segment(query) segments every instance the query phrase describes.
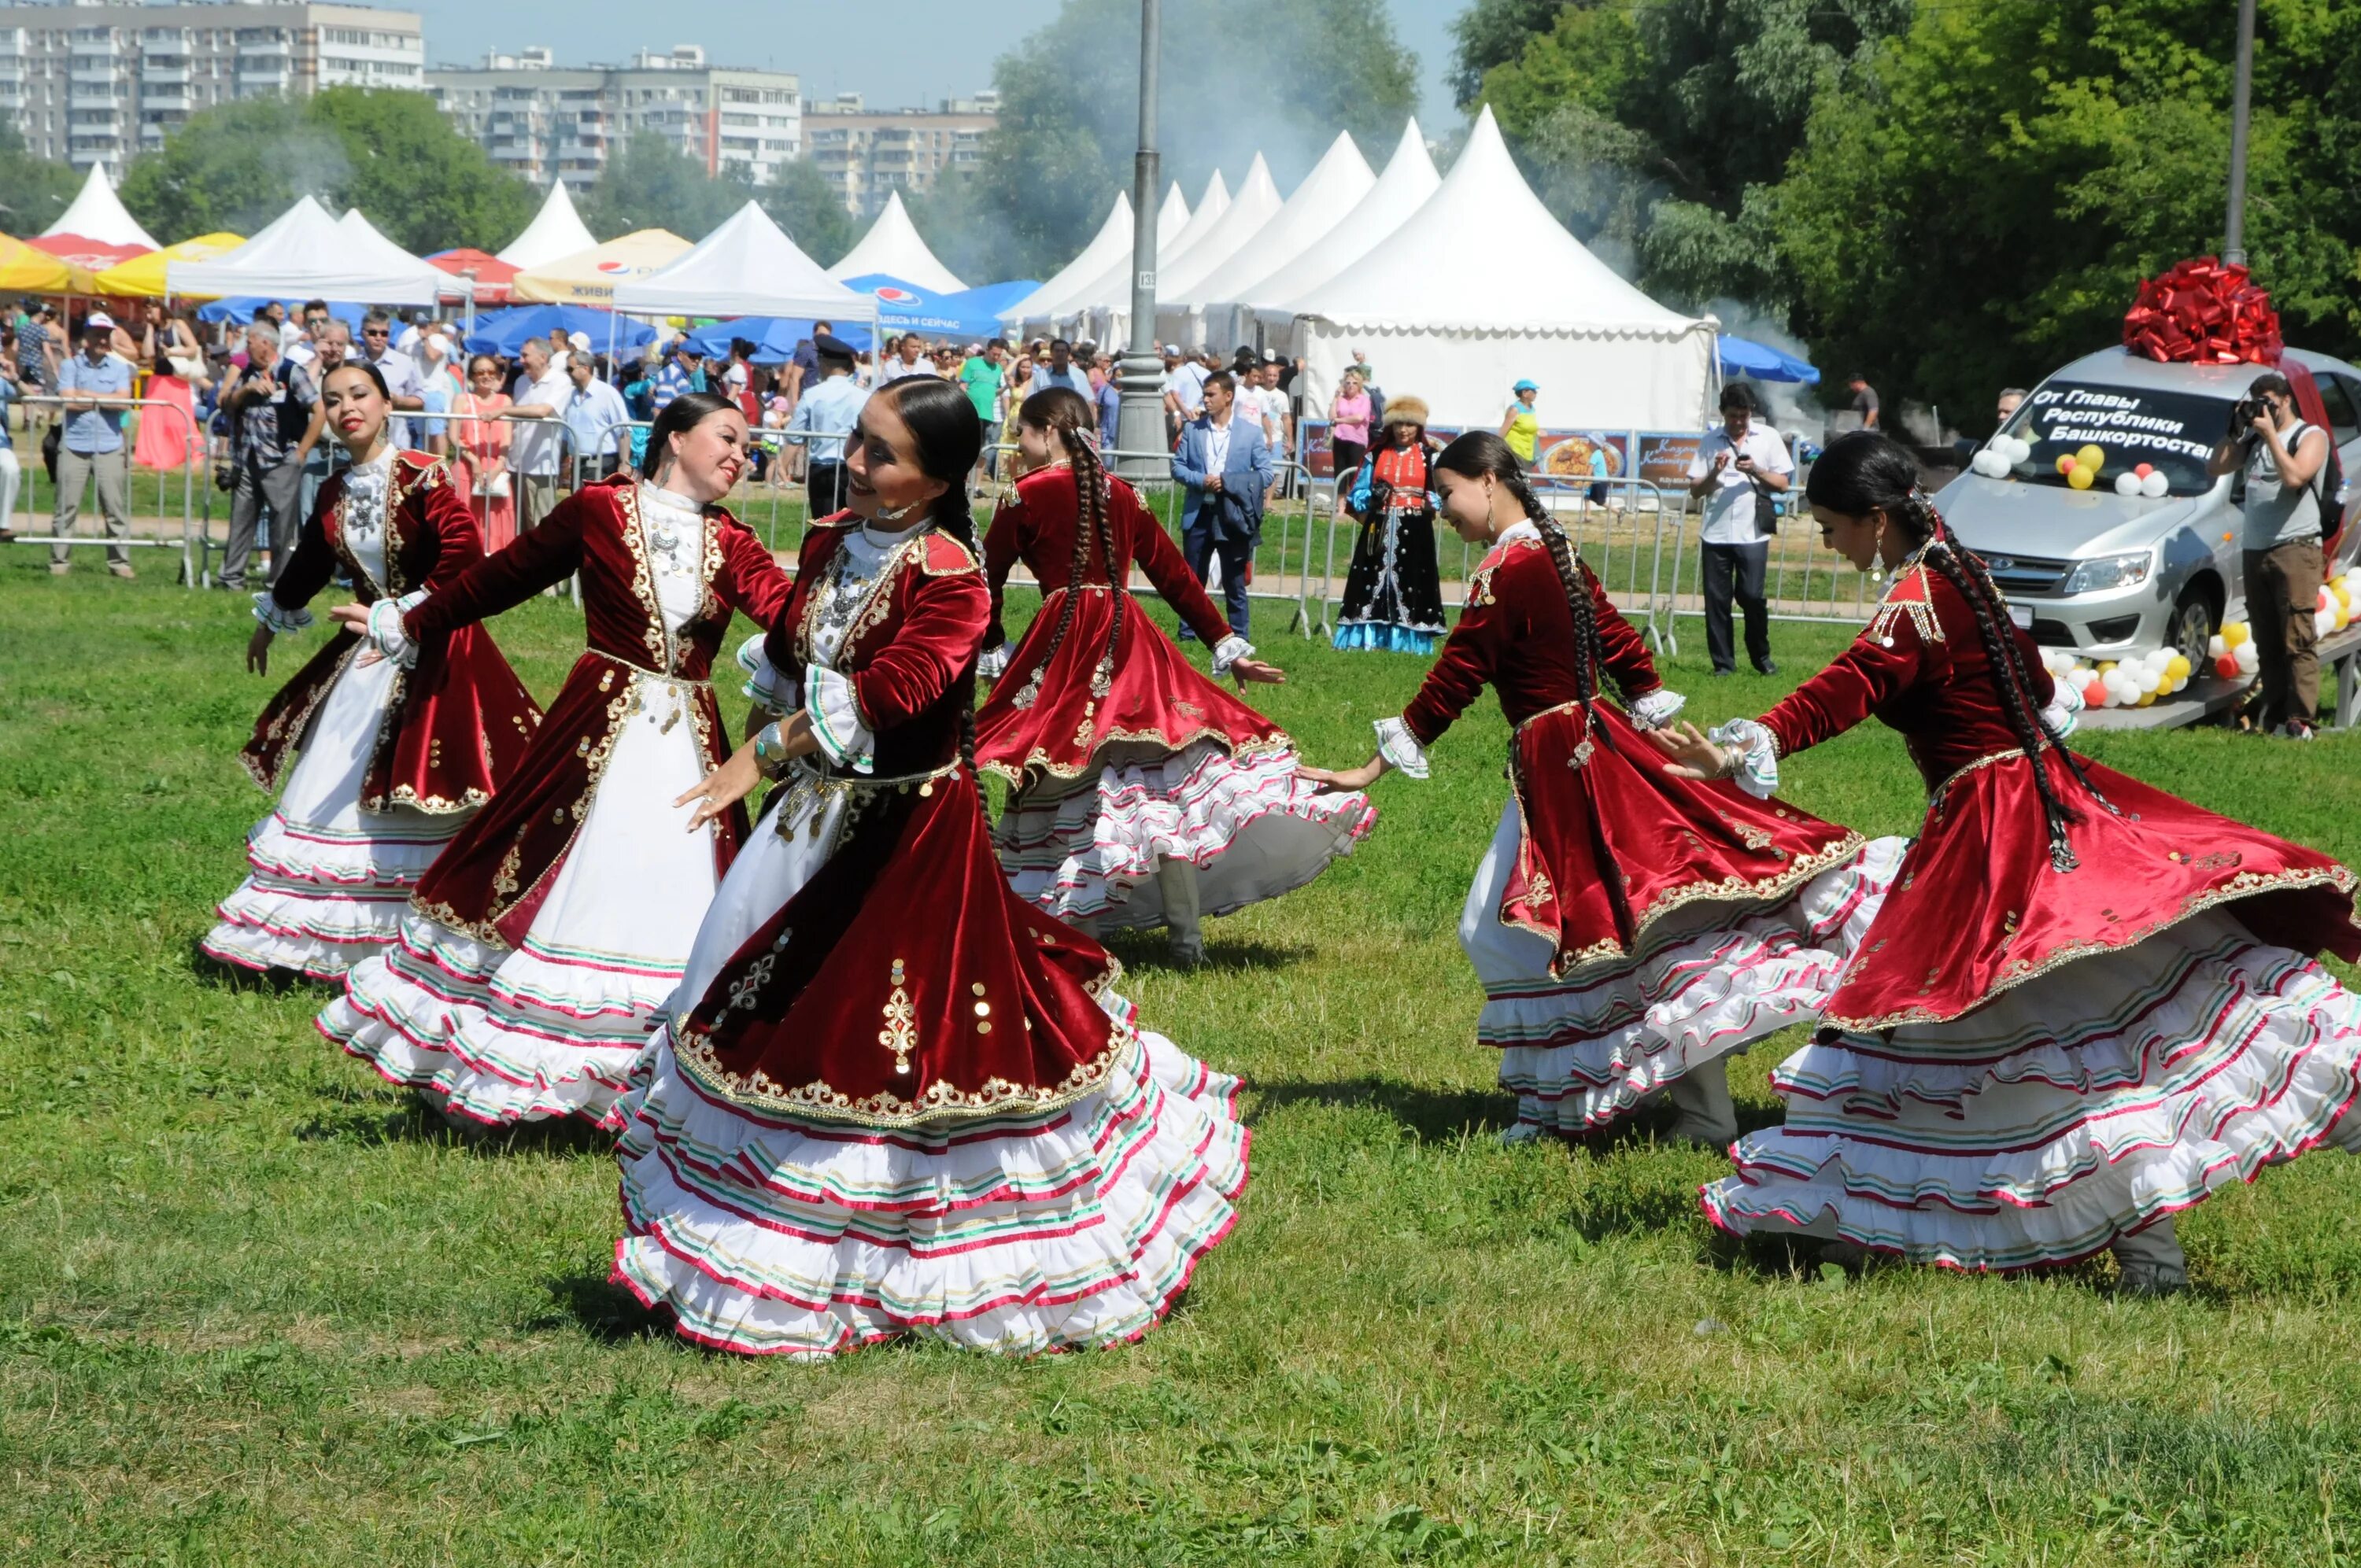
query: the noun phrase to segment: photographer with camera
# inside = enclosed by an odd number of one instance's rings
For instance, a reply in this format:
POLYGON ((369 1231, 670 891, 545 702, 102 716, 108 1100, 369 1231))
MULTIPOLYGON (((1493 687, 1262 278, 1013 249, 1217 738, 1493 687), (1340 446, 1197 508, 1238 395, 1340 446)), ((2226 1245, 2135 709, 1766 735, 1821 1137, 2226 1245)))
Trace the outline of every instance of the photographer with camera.
POLYGON ((2275 370, 2256 377, 2246 397, 2234 405, 2228 433, 2211 456, 2208 472, 2216 477, 2236 473, 2232 498, 2245 517, 2244 576, 2247 610, 2260 664, 2259 693, 2248 710, 2257 729, 2300 740, 2312 740, 2317 714, 2319 677, 2314 616, 2324 574, 2323 541, 2325 521, 2321 487, 2331 455, 2330 434, 2299 418, 2290 380, 2275 370))
POLYGON ((1720 395, 1721 426, 1707 433, 1688 471, 1690 495, 1705 501, 1701 545, 1707 640, 1714 676, 1735 673, 1732 617, 1733 599, 1744 610, 1746 651, 1755 670, 1767 675, 1777 671, 1769 649, 1765 582, 1770 543, 1776 522, 1773 496, 1788 489, 1795 466, 1778 432, 1754 422, 1755 400, 1745 384, 1730 383, 1720 395))

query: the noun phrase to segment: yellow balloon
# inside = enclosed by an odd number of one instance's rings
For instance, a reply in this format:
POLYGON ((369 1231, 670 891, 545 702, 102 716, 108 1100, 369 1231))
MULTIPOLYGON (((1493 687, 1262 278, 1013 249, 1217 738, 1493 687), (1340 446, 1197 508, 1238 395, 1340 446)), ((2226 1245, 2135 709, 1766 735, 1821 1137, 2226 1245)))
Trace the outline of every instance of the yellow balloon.
POLYGON ((2226 646, 2234 650, 2248 642, 2251 639, 2251 630, 2246 622, 2230 622, 2224 626, 2221 633, 2226 646))
POLYGON ((2102 677, 2113 672, 2117 666, 2115 661, 2105 661, 2100 663, 2096 667, 2097 674, 2102 677))
POLYGON ((2169 678, 2176 682, 2182 680, 2191 674, 2191 666, 2190 661, 2183 655, 2176 653, 2168 661, 2167 671, 2169 678))
POLYGON ((2078 450, 2074 455, 2077 466, 2087 467, 2095 475, 2103 468, 2105 455, 2103 448, 2095 444, 2087 444, 2078 450))
POLYGON ((2158 691, 2144 691, 2139 695, 2136 706, 2145 707, 2152 705, 2157 700, 2158 691))
POLYGON ((2090 489, 2095 481, 2096 472, 2095 468, 2079 463, 2066 475, 2070 487, 2079 491, 2090 489))

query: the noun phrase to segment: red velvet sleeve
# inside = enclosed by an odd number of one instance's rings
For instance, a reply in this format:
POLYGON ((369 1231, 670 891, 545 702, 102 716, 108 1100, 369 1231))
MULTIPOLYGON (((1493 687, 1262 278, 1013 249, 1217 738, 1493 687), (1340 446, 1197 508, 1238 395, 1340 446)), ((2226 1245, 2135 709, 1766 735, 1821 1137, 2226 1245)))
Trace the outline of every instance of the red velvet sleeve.
POLYGON ((437 543, 436 558, 422 585, 433 595, 447 591, 467 568, 485 560, 480 531, 473 512, 445 466, 434 484, 412 491, 408 503, 434 532, 437 543))
POLYGON ((989 612, 984 647, 998 648, 1007 641, 1004 626, 1003 607, 1005 581, 1021 555, 1024 540, 1026 514, 1022 500, 1013 496, 998 507, 982 543, 984 571, 989 590, 989 612))
POLYGON ((1479 571, 1472 586, 1468 603, 1412 701, 1402 710, 1402 722, 1422 748, 1432 746, 1488 684, 1495 665, 1495 638, 1500 629, 1502 611, 1485 587, 1486 574, 1479 571))
POLYGON ((915 564, 906 568, 906 611, 890 644, 850 680, 862 720, 873 733, 882 733, 901 725, 941 698, 953 680, 974 663, 989 612, 990 595, 981 570, 934 576, 915 564))
POLYGON ((404 631, 413 641, 497 616, 569 577, 579 568, 582 556, 582 532, 588 515, 588 504, 579 493, 559 504, 539 526, 520 535, 501 551, 467 564, 454 579, 434 585, 431 596, 403 617, 404 631))
POLYGON ((286 566, 269 589, 274 603, 290 611, 303 609, 333 577, 337 564, 335 554, 326 537, 325 517, 340 488, 335 485, 323 485, 311 515, 302 524, 295 548, 286 566))
POLYGON ((745 614, 754 623, 767 631, 781 611, 792 591, 793 582, 777 565, 773 554, 750 529, 733 520, 721 524, 719 531, 722 560, 715 582, 717 596, 728 606, 745 614))
POLYGON ((1855 726, 1918 682, 1924 670, 1927 651, 1917 630, 1906 616, 1875 637, 1865 630, 1841 655, 1791 693, 1759 720, 1773 734, 1780 755, 1786 756, 1832 738, 1855 726))
POLYGON ((1209 649, 1217 648, 1233 631, 1157 518, 1126 487, 1117 491, 1129 501, 1126 508, 1132 555, 1159 593, 1209 649))
POLYGON ((1658 689, 1663 685, 1642 633, 1622 616, 1587 562, 1578 560, 1578 567, 1588 588, 1607 672, 1615 680, 1626 698, 1632 698, 1658 689))

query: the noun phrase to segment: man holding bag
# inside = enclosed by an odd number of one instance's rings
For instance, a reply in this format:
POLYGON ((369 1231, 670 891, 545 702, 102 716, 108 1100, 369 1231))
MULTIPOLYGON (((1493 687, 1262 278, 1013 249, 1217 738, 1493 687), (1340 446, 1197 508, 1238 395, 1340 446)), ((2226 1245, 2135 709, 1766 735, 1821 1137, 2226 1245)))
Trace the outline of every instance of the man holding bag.
POLYGON ((1707 433, 1689 469, 1689 494, 1705 502, 1701 565, 1708 645, 1714 676, 1735 673, 1731 606, 1734 598, 1744 611, 1746 649, 1752 664, 1760 674, 1776 673, 1768 641, 1765 584, 1770 540, 1776 528, 1772 497, 1788 489, 1795 466, 1778 433, 1752 422, 1753 399, 1745 386, 1732 382, 1720 396, 1721 426, 1707 433))

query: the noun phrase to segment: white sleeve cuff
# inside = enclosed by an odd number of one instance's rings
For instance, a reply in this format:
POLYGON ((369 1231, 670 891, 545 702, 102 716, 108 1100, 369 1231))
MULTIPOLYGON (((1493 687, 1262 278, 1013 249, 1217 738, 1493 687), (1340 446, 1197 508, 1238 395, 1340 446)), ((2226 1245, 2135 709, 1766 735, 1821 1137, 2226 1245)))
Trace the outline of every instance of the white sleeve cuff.
POLYGON ((1628 706, 1628 711, 1634 726, 1643 730, 1661 729, 1669 724, 1686 707, 1686 696, 1660 687, 1633 699, 1628 706))
POLYGON ((1240 659, 1252 657, 1256 649, 1245 637, 1234 633, 1224 638, 1213 650, 1212 673, 1217 676, 1226 674, 1232 665, 1240 659))
POLYGON ((2064 680, 2053 680, 2054 692, 2052 701, 2042 709, 2041 718, 2048 729, 2056 739, 2062 740, 2074 732, 2086 704, 2081 692, 2064 680))
POLYGON ((306 606, 290 610, 279 605, 269 589, 252 594, 255 617, 259 623, 269 628, 277 635, 287 635, 310 628, 313 623, 313 617, 306 606))
POLYGON ((862 721, 851 679, 835 671, 816 665, 808 671, 808 716, 813 734, 824 753, 838 766, 866 773, 874 770, 873 736, 862 721))
POLYGON ((1429 767, 1426 751, 1411 733, 1399 717, 1379 720, 1375 724, 1379 753, 1388 763, 1410 778, 1422 780, 1429 778, 1429 767))
POLYGON ((735 653, 736 662, 749 677, 741 690, 753 704, 774 715, 784 716, 796 710, 800 696, 794 681, 784 678, 769 662, 764 647, 766 634, 758 632, 743 641, 735 653))
POLYGON ((1005 641, 998 647, 983 651, 979 655, 978 674, 986 681, 996 681, 1006 670, 1013 656, 1013 643, 1005 641))
POLYGON ((402 625, 402 618, 429 596, 423 587, 395 599, 379 599, 370 605, 365 640, 385 657, 406 668, 414 667, 419 652, 415 644, 410 640, 402 625))
POLYGON ((1739 754, 1738 769, 1732 778, 1741 790, 1757 799, 1770 799, 1776 792, 1779 782, 1778 754, 1775 740, 1768 729, 1754 719, 1733 719, 1710 730, 1708 738, 1715 745, 1735 749, 1739 754))

